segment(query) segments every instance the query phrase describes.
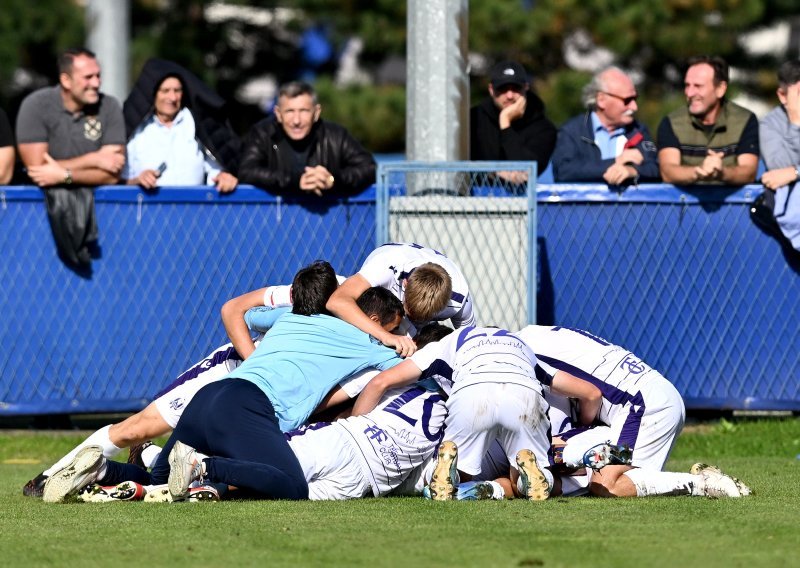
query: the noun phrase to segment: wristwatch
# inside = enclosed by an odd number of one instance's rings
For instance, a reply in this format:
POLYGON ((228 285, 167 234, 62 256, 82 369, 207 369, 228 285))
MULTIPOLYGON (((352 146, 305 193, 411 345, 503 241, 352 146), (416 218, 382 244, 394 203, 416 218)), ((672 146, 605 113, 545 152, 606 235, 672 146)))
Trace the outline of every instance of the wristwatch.
POLYGON ((64 184, 69 185, 73 184, 72 174, 71 170, 69 168, 65 168, 64 184))
POLYGON ((800 165, 795 165, 794 169, 796 177, 796 181, 800 180, 800 165))

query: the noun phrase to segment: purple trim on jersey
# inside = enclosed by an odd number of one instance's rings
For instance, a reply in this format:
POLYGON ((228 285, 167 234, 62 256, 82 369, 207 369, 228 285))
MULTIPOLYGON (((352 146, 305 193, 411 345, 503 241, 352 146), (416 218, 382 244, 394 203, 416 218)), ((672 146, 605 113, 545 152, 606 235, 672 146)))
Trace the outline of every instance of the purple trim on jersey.
POLYGON ((537 364, 534 368, 535 374, 536 379, 542 384, 548 386, 552 385, 552 378, 541 366, 537 364))
POLYGON ((563 361, 537 353, 536 357, 543 362, 557 369, 589 382, 598 388, 604 398, 614 405, 623 405, 634 400, 637 395, 633 395, 614 386, 610 385, 602 380, 581 369, 563 361))
MULTIPOLYGON (((576 436, 593 428, 595 426, 581 426, 568 430, 558 435, 562 440, 566 441, 575 436, 576 436)), ((569 422, 569 419, 566 419, 565 422, 569 422)))
POLYGON ((630 404, 631 408, 621 431, 618 444, 627 444, 633 451, 636 442, 641 424, 641 420, 646 410, 641 392, 631 394, 609 384, 581 369, 560 360, 536 353, 537 358, 547 364, 559 370, 569 373, 594 385, 601 391, 602 396, 612 404, 620 406, 630 404))
POLYGON ((331 422, 317 422, 310 424, 301 426, 301 427, 289 431, 284 433, 284 436, 288 443, 292 438, 303 435, 309 431, 313 431, 318 430, 331 425, 331 422))
MULTIPOLYGON (((419 380, 422 381, 428 379, 435 380, 434 376, 441 376, 443 379, 452 384, 453 368, 448 365, 443 359, 437 359, 423 372, 419 380)), ((436 381, 438 385, 440 381, 436 381)))
POLYGON ((461 294, 456 292, 452 292, 451 295, 451 299, 459 303, 463 303, 465 296, 461 294))
POLYGON ((205 359, 195 365, 180 375, 171 383, 166 387, 157 393, 153 398, 157 399, 188 381, 196 378, 201 374, 218 365, 223 364, 229 360, 236 360, 241 361, 243 360, 236 351, 233 346, 225 350, 215 352, 210 359, 205 359))

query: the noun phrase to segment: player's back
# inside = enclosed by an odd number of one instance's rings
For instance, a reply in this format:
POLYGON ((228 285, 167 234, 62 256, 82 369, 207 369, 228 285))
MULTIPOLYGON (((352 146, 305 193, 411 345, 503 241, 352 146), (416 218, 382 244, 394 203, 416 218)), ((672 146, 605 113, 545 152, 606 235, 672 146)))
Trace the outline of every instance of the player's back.
POLYGON ((629 351, 587 331, 559 326, 542 326, 530 325, 515 333, 535 352, 538 361, 547 366, 570 373, 581 378, 590 378, 627 392, 635 392, 639 390, 641 381, 650 379, 652 368, 629 351))
POLYGON ((436 446, 440 440, 446 414, 444 399, 438 392, 427 390, 419 385, 388 390, 377 407, 365 415, 340 420, 334 423, 348 433, 359 450, 364 468, 369 473, 375 496, 384 495, 402 483, 412 470, 433 454, 436 446))

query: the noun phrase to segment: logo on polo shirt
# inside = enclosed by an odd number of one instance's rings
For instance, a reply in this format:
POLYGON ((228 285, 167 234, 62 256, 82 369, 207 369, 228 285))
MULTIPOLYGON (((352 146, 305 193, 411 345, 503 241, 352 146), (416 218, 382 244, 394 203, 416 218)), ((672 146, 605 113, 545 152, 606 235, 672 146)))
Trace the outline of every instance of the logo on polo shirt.
POLYGON ((100 121, 95 117, 87 117, 84 123, 84 137, 88 140, 93 141, 97 141, 101 138, 102 134, 102 125, 100 121))

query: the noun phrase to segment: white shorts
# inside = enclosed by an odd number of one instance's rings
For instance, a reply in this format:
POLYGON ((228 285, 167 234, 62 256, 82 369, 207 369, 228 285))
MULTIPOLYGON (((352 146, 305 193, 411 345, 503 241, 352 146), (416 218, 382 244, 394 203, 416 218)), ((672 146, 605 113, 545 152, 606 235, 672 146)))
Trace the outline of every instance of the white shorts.
POLYGON ((175 382, 180 383, 154 400, 156 408, 164 420, 174 429, 178 422, 186 406, 200 389, 208 384, 225 378, 230 372, 238 367, 242 362, 230 343, 215 350, 205 358, 182 373, 175 382))
POLYGON ((295 434, 288 442, 299 461, 309 487, 309 500, 341 500, 373 496, 373 491, 361 465, 361 460, 353 444, 349 442, 351 436, 336 425, 327 424, 321 428, 305 430, 302 434, 295 434))
POLYGON ((563 454, 565 463, 572 464, 581 462, 584 453, 593 446, 608 441, 618 443, 621 439, 626 441, 630 439, 631 422, 639 424, 633 445, 632 466, 650 469, 658 471, 662 470, 683 427, 685 419, 685 410, 682 398, 675 388, 665 379, 651 381, 641 389, 645 409, 639 421, 633 420, 636 409, 630 408, 614 416, 610 425, 593 428, 568 439, 563 454))
POLYGON ((551 456, 550 423, 547 416, 548 406, 536 386, 528 387, 513 383, 480 383, 463 387, 453 392, 447 403, 449 413, 445 423, 445 439, 454 442, 458 448, 458 469, 470 475, 481 474, 481 462, 495 439, 499 442, 509 462, 516 467, 516 453, 522 449, 530 449, 534 454, 542 468, 552 463, 551 456))

